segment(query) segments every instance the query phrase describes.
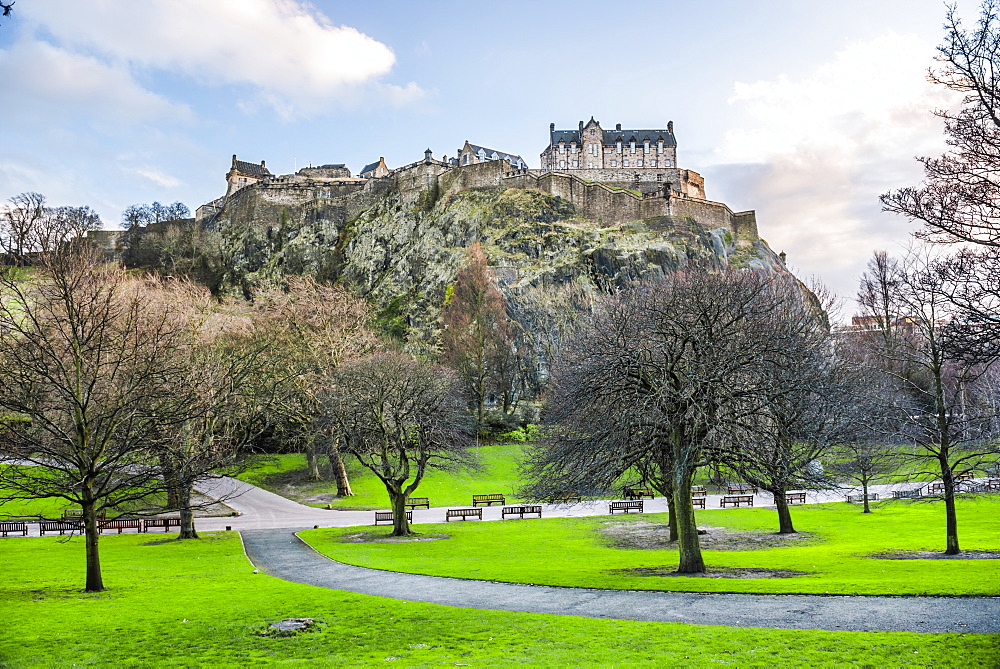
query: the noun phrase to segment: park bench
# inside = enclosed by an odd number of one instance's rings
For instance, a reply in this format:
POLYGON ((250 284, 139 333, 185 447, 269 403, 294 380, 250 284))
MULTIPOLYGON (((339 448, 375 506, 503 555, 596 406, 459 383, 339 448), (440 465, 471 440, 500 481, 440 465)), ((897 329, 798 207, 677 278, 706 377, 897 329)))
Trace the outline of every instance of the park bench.
MULTIPOLYGON (((866 496, 862 494, 863 495, 847 495, 847 502, 852 503, 864 502, 866 496)), ((878 493, 869 493, 867 496, 867 501, 878 501, 878 493)))
POLYGON ((708 493, 707 489, 703 486, 692 486, 691 491, 692 496, 706 496, 708 493))
POLYGON ((446 512, 446 522, 450 522, 451 518, 460 518, 464 521, 468 517, 474 517, 482 520, 482 508, 460 508, 458 509, 448 509, 446 512))
POLYGON ((7 537, 9 533, 18 533, 24 536, 28 535, 27 523, 20 521, 4 521, 0 523, 0 533, 3 537, 7 537))
POLYGON ((98 531, 102 532, 106 529, 117 529, 120 535, 124 529, 136 529, 138 534, 145 530, 142 519, 134 518, 117 518, 115 519, 100 521, 98 524, 98 531))
POLYGON ((39 521, 39 527, 40 535, 44 536, 46 532, 58 531, 61 536, 67 531, 73 532, 78 531, 82 531, 82 525, 76 522, 64 521, 39 521))
POLYGON ((731 496, 725 496, 720 499, 720 507, 724 508, 728 506, 732 506, 739 507, 745 504, 749 506, 753 506, 753 502, 754 500, 753 495, 735 495, 731 496))
POLYGON ((806 503, 806 492, 786 492, 785 494, 786 504, 802 503, 802 504, 806 503))
POLYGON ((572 492, 565 493, 561 493, 548 499, 549 503, 570 503, 581 502, 582 498, 578 493, 572 492))
POLYGON ((420 497, 416 498, 407 498, 403 505, 412 509, 419 507, 430 508, 429 502, 429 498, 425 497, 420 497))
POLYGON ((481 505, 491 506, 495 503, 502 505, 505 505, 505 496, 502 494, 487 494, 483 495, 472 495, 473 503, 472 501, 474 507, 481 505))
POLYGON ((542 514, 542 509, 541 505, 520 505, 518 506, 504 506, 502 509, 502 519, 506 517, 506 515, 517 515, 523 519, 525 514, 537 514, 540 519, 542 514))
POLYGON ((697 496, 699 497, 692 496, 692 506, 695 508, 706 509, 706 497, 702 496, 697 496))
POLYGON ((164 517, 162 518, 151 518, 145 519, 143 532, 149 532, 151 528, 159 527, 163 528, 164 533, 168 532, 170 527, 172 526, 180 528, 180 517, 164 517))
POLYGON ((995 479, 991 478, 984 481, 981 485, 984 492, 1000 491, 1000 479, 995 479))
POLYGON ((921 495, 919 487, 918 489, 902 490, 892 490, 893 498, 898 499, 918 499, 921 495))
POLYGON ((636 500, 648 497, 650 499, 654 499, 655 493, 651 488, 645 487, 625 487, 623 496, 630 500, 636 500))
POLYGON ((727 485, 727 490, 729 494, 742 493, 747 493, 756 494, 758 491, 757 487, 747 483, 732 483, 727 485))
MULTIPOLYGON (((378 526, 380 522, 385 522, 394 523, 394 511, 375 511, 375 519, 374 524, 378 526)), ((407 510, 406 515, 407 521, 412 522, 412 511, 407 510)))
POLYGON ((936 482, 928 485, 926 494, 928 495, 945 494, 945 486, 943 482, 936 482))
POLYGON ((642 513, 644 502, 641 500, 617 501, 612 501, 609 505, 609 513, 613 515, 617 511, 621 511, 628 514, 631 510, 636 510, 642 513))

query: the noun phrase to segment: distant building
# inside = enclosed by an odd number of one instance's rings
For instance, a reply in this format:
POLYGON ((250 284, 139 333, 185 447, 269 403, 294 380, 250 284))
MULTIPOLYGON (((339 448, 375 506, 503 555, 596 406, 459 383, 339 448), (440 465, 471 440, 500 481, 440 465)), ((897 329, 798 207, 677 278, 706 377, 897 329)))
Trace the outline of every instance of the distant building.
POLYGON ((471 144, 467 140, 464 145, 458 152, 458 166, 464 166, 501 160, 506 160, 510 162, 512 167, 519 169, 527 169, 527 165, 523 159, 518 155, 511 154, 480 146, 471 144))
POLYGON ((572 173, 586 180, 608 182, 668 182, 673 190, 692 197, 705 199, 704 180, 697 172, 679 169, 677 165, 677 144, 671 120, 664 129, 624 129, 618 123, 613 130, 604 130, 592 116, 588 122, 580 121, 577 129, 557 130, 554 123, 550 124, 550 143, 540 155, 542 171, 572 173))
POLYGON ((358 176, 365 179, 386 177, 391 172, 385 163, 384 157, 380 157, 378 161, 367 165, 362 169, 358 176))
POLYGON ((338 179, 351 178, 351 171, 343 164, 326 164, 318 166, 311 166, 299 169, 296 174, 300 176, 315 179, 338 179))
POLYGON ((226 180, 228 185, 226 196, 228 196, 248 185, 262 181, 273 176, 267 169, 264 161, 262 160, 259 165, 243 161, 238 160, 236 154, 233 153, 231 170, 226 174, 226 180))

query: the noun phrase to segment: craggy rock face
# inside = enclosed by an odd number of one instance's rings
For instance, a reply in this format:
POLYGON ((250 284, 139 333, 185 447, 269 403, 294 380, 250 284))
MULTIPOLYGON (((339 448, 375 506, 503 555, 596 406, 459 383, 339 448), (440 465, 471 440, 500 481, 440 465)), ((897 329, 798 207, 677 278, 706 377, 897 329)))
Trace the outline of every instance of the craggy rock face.
POLYGON ((462 190, 440 198, 437 186, 417 192, 383 185, 356 190, 248 187, 232 198, 210 224, 220 237, 226 266, 225 290, 247 294, 288 274, 307 274, 352 285, 372 302, 376 309, 403 324, 411 346, 430 346, 436 341, 441 307, 471 244, 479 241, 511 301, 516 318, 518 301, 526 294, 572 284, 584 292, 596 292, 686 268, 747 267, 784 274, 784 265, 762 240, 737 240, 727 228, 707 229, 691 218, 663 216, 610 227, 578 216, 569 201, 540 191, 515 188, 478 188, 462 190))

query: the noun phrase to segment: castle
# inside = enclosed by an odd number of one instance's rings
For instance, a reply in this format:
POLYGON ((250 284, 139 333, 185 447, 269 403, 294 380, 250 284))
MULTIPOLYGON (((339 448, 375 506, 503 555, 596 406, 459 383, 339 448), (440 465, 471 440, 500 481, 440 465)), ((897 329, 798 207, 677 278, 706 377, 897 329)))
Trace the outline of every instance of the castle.
POLYGON ((424 151, 424 159, 391 170, 382 158, 365 166, 356 178, 343 163, 301 168, 295 174, 276 176, 268 172, 264 160, 258 165, 233 158, 227 177, 226 195, 197 208, 196 219, 206 220, 221 212, 228 202, 249 190, 276 201, 299 202, 336 199, 344 203, 345 213, 367 199, 363 194, 382 193, 392 187, 405 194, 431 192, 437 197, 467 189, 492 187, 537 189, 569 200, 581 216, 609 225, 638 221, 680 217, 691 217, 707 229, 726 228, 743 241, 752 243, 758 240, 754 211, 733 213, 726 205, 706 199, 704 180, 698 173, 677 166, 677 144, 672 121, 663 129, 622 129, 621 123, 606 131, 593 117, 573 130, 558 130, 550 123, 548 146, 540 153, 541 169, 530 169, 519 155, 465 142, 454 158, 435 159, 430 149, 424 151))

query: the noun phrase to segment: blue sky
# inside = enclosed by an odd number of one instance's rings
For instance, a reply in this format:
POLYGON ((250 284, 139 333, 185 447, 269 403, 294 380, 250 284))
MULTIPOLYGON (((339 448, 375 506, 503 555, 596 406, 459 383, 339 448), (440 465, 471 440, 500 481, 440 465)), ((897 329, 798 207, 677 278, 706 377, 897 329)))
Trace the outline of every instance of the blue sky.
MULTIPOLYGON (((879 210, 878 193, 919 181, 921 172, 913 157, 942 151, 941 124, 928 111, 955 101, 923 79, 943 34, 944 4, 936 0, 624 2, 321 1, 285 0, 17 0, 13 15, 0 24, 0 200, 30 189, 45 194, 52 205, 91 205, 113 227, 129 203, 182 201, 193 208, 222 194, 232 154, 282 173, 310 164, 345 162, 354 172, 383 155, 390 167, 418 160, 426 148, 453 155, 465 140, 520 155, 536 167, 551 122, 570 128, 593 115, 606 126, 661 127, 674 120, 680 165, 705 175, 707 195, 738 210, 756 209, 761 234, 801 277, 816 276, 844 295, 853 295, 859 273, 873 249, 899 250, 912 226, 879 210)), ((970 24, 978 7, 964 0, 959 5, 970 24)))

